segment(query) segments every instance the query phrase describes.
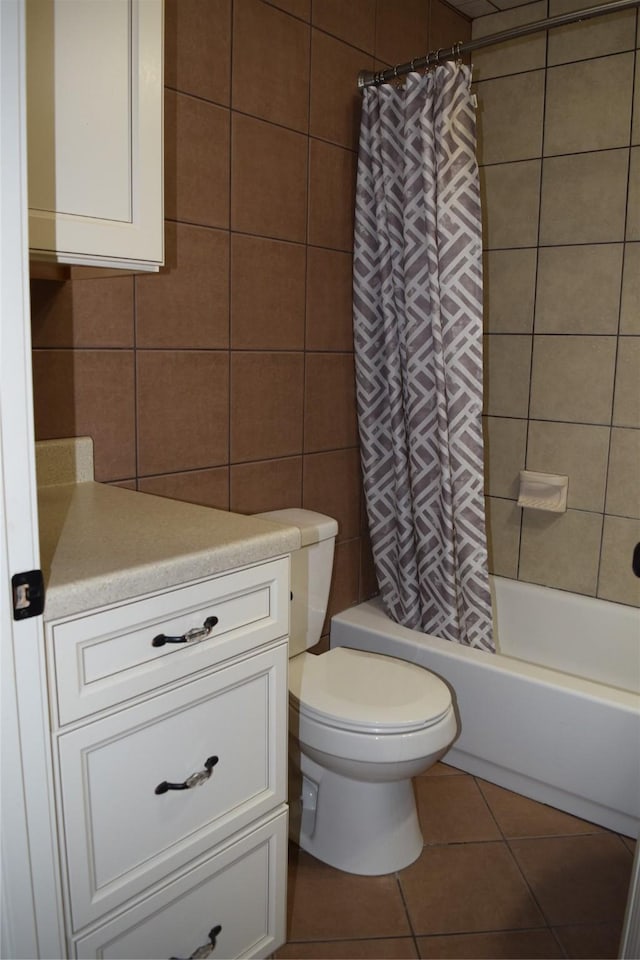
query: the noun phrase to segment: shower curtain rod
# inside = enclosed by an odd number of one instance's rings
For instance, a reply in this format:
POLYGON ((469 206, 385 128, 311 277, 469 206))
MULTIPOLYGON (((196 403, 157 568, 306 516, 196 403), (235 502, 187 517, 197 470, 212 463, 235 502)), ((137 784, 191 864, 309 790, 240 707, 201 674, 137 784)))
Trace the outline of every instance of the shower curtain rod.
POLYGON ((358 76, 358 87, 361 91, 364 87, 380 85, 417 70, 434 65, 442 60, 457 59, 465 53, 487 46, 534 33, 616 12, 640 5, 640 0, 614 0, 610 3, 604 3, 581 10, 569 12, 532 23, 515 27, 471 41, 461 42, 427 53, 426 56, 417 57, 410 61, 378 72, 361 71, 358 76))

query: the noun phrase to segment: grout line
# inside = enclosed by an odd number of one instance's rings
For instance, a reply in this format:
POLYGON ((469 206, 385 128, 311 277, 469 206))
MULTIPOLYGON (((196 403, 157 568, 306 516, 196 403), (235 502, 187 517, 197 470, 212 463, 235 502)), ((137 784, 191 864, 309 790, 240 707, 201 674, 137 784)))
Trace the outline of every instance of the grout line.
POLYGON ((137 296, 137 281, 135 276, 132 277, 133 289, 133 376, 134 451, 134 459, 135 489, 139 490, 140 471, 139 466, 139 445, 140 441, 139 430, 138 376, 138 345, 137 341, 138 323, 137 296))
POLYGON ((518 872, 521 876, 529 892, 532 899, 539 911, 546 928, 551 932, 552 928, 550 921, 547 918, 542 906, 537 897, 522 868, 511 847, 511 842, 505 839, 505 846, 508 853, 518 872))
POLYGON ((305 430, 308 394, 307 389, 308 363, 307 335, 309 279, 309 256, 311 212, 311 120, 312 100, 311 96, 313 63, 313 26, 314 4, 311 0, 310 9, 310 25, 308 43, 309 80, 307 94, 307 131, 305 221, 305 271, 304 298, 302 375, 301 429, 300 441, 301 447, 300 456, 301 460, 299 498, 300 507, 304 507, 305 485, 304 481, 305 467, 305 443, 306 437, 305 430))
MULTIPOLYGON (((541 165, 545 161, 584 156, 589 155, 621 152, 630 150, 628 145, 616 146, 583 150, 576 150, 560 153, 533 155, 529 157, 520 157, 516 159, 483 163, 478 166, 482 169, 510 166, 520 164, 530 164, 540 160, 541 165)), ((545 70, 545 76, 549 71, 545 70)), ((545 89, 546 87, 546 75, 545 77, 545 89)))
POLYGON ((484 782, 480 777, 473 776, 474 782, 491 817, 503 840, 506 842, 507 838, 482 788, 482 783, 484 782))
MULTIPOLYGON (((530 419, 534 422, 563 424, 569 426, 583 426, 598 427, 609 430, 610 424, 606 423, 591 421, 578 421, 558 420, 540 417, 535 417, 530 419)), ((502 413, 498 414, 488 413, 483 414, 484 419, 507 420, 511 420, 528 422, 528 418, 520 416, 516 416, 502 413)), ((626 426, 622 429, 634 431, 635 430, 640 430, 640 427, 626 426)))
MULTIPOLYGON (((420 954, 416 938, 417 936, 412 920, 407 902, 405 896, 400 877, 400 871, 396 871, 394 874, 398 890, 403 906, 408 926, 410 931, 409 936, 413 941, 414 947, 416 951, 416 954, 419 958, 420 954)), ((424 854, 424 844, 421 856, 424 854)))
POLYGON ((617 240, 595 240, 554 243, 542 243, 538 246, 533 246, 529 244, 521 246, 499 247, 486 247, 482 249, 487 253, 500 252, 508 252, 544 249, 549 249, 594 246, 623 246, 625 242, 624 238, 617 240))
POLYGON ((232 510, 232 476, 231 463, 233 416, 232 390, 233 386, 232 363, 233 356, 232 343, 232 311, 233 289, 232 264, 233 254, 232 211, 233 183, 233 145, 234 141, 233 132, 233 88, 234 38, 235 13, 234 6, 235 0, 231 0, 229 13, 230 19, 229 65, 229 134, 228 157, 228 296, 228 331, 227 354, 227 455, 226 459, 227 479, 227 509, 232 510))
POLYGON ((600 338, 605 337, 612 339, 617 338, 617 332, 597 333, 580 332, 576 333, 570 331, 564 332, 557 332, 553 331, 538 333, 522 333, 518 331, 510 332, 508 331, 487 332, 483 336, 499 337, 503 336, 544 337, 600 338))
MULTIPOLYGON (((548 30, 545 36, 544 71, 542 98, 542 105, 540 153, 540 164, 538 188, 538 201, 535 264, 533 291, 531 338, 529 365, 529 378, 525 437, 524 452, 524 468, 527 468, 529 445, 529 439, 532 418, 531 412, 534 372, 534 364, 536 324, 536 315, 540 249, 542 206, 544 167, 544 155, 547 97, 549 34, 548 30)), ((525 530, 525 512, 523 509, 520 516, 516 572, 516 578, 519 579, 521 575, 523 545, 525 530)), ((547 0, 546 11, 549 16, 549 0, 547 0)))
POLYGON ((561 953, 564 958, 569 958, 569 954, 567 950, 562 943, 557 932, 558 928, 554 927, 548 927, 551 935, 555 941, 561 953))

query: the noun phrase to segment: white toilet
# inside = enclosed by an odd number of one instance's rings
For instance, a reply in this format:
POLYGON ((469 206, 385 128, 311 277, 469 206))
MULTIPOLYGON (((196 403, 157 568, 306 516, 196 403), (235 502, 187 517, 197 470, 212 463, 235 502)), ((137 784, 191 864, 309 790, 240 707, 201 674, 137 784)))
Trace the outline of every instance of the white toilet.
POLYGON ((339 647, 317 656, 304 652, 319 641, 327 609, 337 523, 334 519, 303 509, 285 509, 257 515, 265 519, 299 527, 302 547, 292 555, 291 582, 292 595, 289 666, 290 835, 306 852, 343 871, 365 875, 386 874, 407 866, 420 855, 423 845, 411 778, 425 771, 445 753, 458 733, 450 689, 439 678, 419 666, 391 657, 339 647))

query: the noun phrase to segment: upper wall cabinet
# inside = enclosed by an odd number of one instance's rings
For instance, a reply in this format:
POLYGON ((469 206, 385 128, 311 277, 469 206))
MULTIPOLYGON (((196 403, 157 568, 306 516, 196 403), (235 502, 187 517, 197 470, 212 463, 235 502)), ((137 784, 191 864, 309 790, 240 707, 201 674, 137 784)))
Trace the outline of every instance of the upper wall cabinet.
POLYGON ((163 0, 27 0, 27 109, 30 254, 33 260, 141 270, 157 270, 163 258, 163 0))

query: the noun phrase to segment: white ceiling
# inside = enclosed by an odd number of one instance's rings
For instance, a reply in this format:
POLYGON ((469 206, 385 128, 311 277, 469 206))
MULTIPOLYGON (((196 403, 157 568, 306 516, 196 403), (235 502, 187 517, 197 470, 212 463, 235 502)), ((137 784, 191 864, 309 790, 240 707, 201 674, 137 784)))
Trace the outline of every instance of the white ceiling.
POLYGON ((471 19, 489 14, 524 5, 532 0, 447 0, 447 3, 471 19))

